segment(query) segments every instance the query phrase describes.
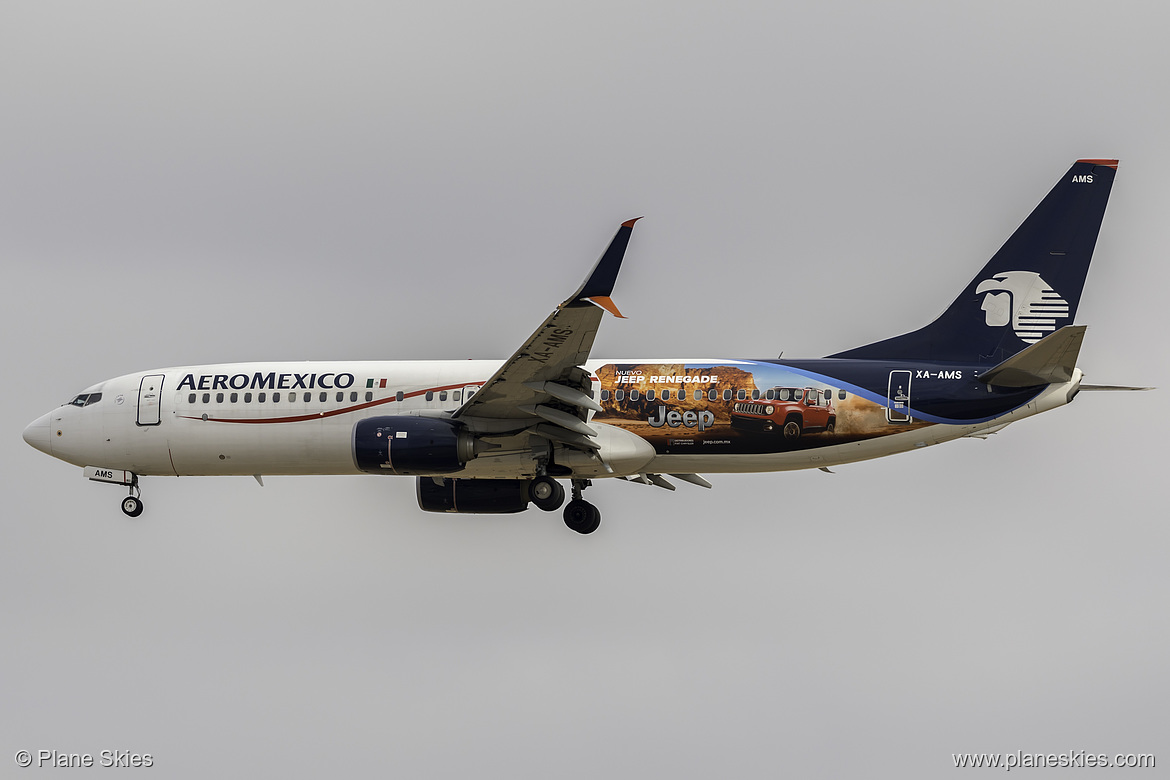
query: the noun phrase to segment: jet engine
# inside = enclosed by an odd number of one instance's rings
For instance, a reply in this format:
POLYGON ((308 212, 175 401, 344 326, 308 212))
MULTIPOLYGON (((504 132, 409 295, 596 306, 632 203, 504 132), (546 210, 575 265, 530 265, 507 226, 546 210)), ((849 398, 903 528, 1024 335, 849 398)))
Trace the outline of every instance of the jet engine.
POLYGON ((475 438, 461 423, 451 420, 412 416, 388 416, 363 419, 355 424, 353 432, 353 457, 357 468, 365 473, 398 475, 443 474, 459 471, 464 464, 477 456, 477 444, 475 438))
POLYGON ((491 514, 516 513, 527 509, 529 502, 528 481, 519 479, 467 479, 419 477, 417 481, 417 499, 421 510, 432 512, 491 514))

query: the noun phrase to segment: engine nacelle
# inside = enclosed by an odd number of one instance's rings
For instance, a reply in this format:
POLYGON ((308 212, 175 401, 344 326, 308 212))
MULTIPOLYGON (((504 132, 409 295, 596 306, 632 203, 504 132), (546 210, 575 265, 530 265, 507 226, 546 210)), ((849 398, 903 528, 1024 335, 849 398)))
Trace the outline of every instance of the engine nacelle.
POLYGON ((451 420, 412 416, 388 416, 363 419, 355 424, 353 432, 353 458, 358 469, 367 473, 399 475, 444 474, 460 470, 465 463, 476 456, 476 443, 474 437, 461 423, 451 420))
POLYGON ((514 513, 524 511, 529 505, 528 481, 519 479, 467 479, 445 478, 440 485, 431 477, 418 477, 417 482, 417 498, 420 509, 430 512, 492 514, 514 513))

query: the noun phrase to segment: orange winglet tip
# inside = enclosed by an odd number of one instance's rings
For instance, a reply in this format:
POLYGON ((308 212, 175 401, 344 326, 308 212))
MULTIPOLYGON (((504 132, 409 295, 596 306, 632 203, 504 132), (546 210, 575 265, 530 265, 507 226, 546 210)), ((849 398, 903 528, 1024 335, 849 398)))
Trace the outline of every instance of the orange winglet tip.
POLYGON ((1076 161, 1079 163, 1086 163, 1101 166, 1109 167, 1115 170, 1118 168, 1119 160, 1115 159, 1081 159, 1076 161))
POLYGON ((601 308, 609 312, 619 318, 626 318, 620 312, 610 297, 606 296, 594 296, 586 299, 601 308))
POLYGON ((632 219, 622 223, 621 226, 626 227, 632 228, 634 224, 639 220, 644 217, 638 217, 633 219, 632 219))

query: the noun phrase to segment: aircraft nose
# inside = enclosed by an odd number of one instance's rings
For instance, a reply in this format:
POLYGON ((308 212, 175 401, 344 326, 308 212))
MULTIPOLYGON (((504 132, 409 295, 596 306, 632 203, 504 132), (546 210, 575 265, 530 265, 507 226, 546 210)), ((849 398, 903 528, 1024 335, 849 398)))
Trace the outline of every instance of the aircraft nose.
POLYGON ((28 444, 38 450, 51 455, 50 419, 51 413, 47 413, 31 423, 24 430, 22 436, 28 444))

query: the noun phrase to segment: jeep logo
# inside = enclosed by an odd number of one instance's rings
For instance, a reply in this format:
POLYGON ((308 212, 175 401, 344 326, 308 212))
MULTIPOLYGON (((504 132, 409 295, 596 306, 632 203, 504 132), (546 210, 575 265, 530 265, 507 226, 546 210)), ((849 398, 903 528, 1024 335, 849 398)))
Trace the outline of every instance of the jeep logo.
POLYGON ((681 412, 673 410, 668 412, 665 406, 657 406, 657 417, 651 417, 647 419, 651 426, 657 428, 666 425, 673 428, 684 426, 690 428, 697 427, 699 432, 703 432, 714 424, 715 418, 713 413, 705 410, 700 412, 690 411, 681 412))

